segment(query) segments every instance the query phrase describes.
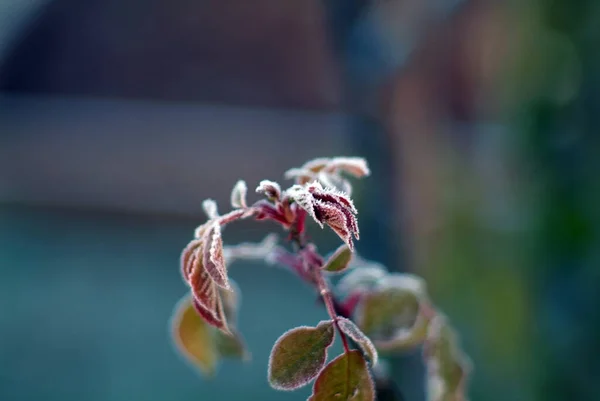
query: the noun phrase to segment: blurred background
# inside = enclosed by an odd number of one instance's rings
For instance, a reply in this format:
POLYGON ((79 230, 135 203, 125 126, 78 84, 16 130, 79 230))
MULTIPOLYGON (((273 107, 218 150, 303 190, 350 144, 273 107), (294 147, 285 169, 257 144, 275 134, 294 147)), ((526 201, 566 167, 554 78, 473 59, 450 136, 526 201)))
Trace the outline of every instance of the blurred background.
MULTIPOLYGON (((538 0, 516 1, 472 0, 195 0, 0 0, 0 401, 133 400, 302 400, 310 389, 292 393, 271 391, 265 377, 271 343, 293 325, 315 324, 325 316, 311 291, 285 272, 258 264, 232 265, 231 274, 244 291, 240 325, 254 357, 251 365, 225 361, 219 375, 211 381, 201 378, 173 352, 167 326, 173 306, 187 291, 178 273, 178 255, 204 217, 200 202, 211 196, 227 211, 230 188, 242 177, 253 189, 260 179, 280 180, 284 171, 314 157, 352 155, 367 157, 374 174, 355 188, 361 230, 358 252, 395 270, 418 273, 427 279, 431 295, 456 325, 475 366, 469 392, 472 400, 599 400, 600 306, 600 1, 538 0)), ((393 373, 407 401, 423 401, 423 371, 417 351, 393 361, 393 373)), ((244 223, 227 228, 224 238, 231 243, 261 238, 273 225, 244 223)), ((334 249, 339 239, 312 226, 323 252, 334 249)))

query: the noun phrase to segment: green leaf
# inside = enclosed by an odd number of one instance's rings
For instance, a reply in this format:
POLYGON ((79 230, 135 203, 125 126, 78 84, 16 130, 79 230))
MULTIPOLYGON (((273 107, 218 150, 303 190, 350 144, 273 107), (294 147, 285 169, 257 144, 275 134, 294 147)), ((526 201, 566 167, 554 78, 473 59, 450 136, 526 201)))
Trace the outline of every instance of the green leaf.
POLYGON ((320 322, 316 327, 309 327, 305 326, 292 329, 282 335, 274 345, 270 356, 268 374, 269 383, 273 388, 281 390, 292 390, 308 384, 318 373, 325 363, 327 356, 327 349, 332 343, 334 339, 334 325, 332 320, 320 322))
POLYGON ((322 370, 314 384, 313 389, 313 393, 308 401, 328 401, 332 400, 341 401, 374 401, 375 397, 374 385, 368 370, 366 362, 360 351, 354 350, 348 353, 344 353, 333 360, 322 370))
POLYGON ((372 364, 372 365, 376 365, 378 360, 378 354, 376 349, 372 342, 351 320, 339 316, 338 320, 338 324, 341 330, 358 344, 362 350, 364 354, 368 356, 372 364))
POLYGON ((198 314, 193 306, 191 297, 186 295, 177 305, 171 323, 173 340, 178 350, 183 357, 205 375, 214 376, 219 359, 219 355, 213 340, 213 327, 208 325, 198 314))
POLYGON ((429 320, 420 314, 415 323, 412 327, 404 329, 399 329, 392 337, 384 339, 374 339, 373 341, 377 350, 381 353, 390 353, 392 354, 409 350, 414 348, 424 342, 427 335, 429 320))
POLYGON ((448 323, 444 315, 438 314, 430 323, 424 350, 424 354, 428 369, 429 399, 433 401, 451 401, 464 399, 464 393, 466 389, 467 378, 472 368, 471 363, 459 347, 458 337, 456 333, 448 323))
POLYGON ((352 256, 352 251, 348 246, 344 244, 338 248, 322 267, 323 270, 330 272, 343 272, 348 266, 351 260, 352 256))
POLYGON ((247 350, 244 340, 237 330, 231 328, 231 334, 227 334, 213 326, 200 316, 193 304, 193 298, 187 295, 176 305, 171 324, 172 339, 179 353, 189 362, 203 374, 209 376, 214 376, 219 363, 222 358, 248 360, 250 359, 250 354, 247 350))
POLYGON ((220 331, 216 331, 214 338, 215 345, 220 356, 224 358, 239 359, 246 361, 251 360, 251 355, 247 350, 244 339, 237 330, 232 329, 232 335, 227 335, 220 331))
POLYGON ((417 345, 424 340, 427 321, 423 322, 420 313, 421 302, 427 302, 427 298, 422 280, 413 275, 395 274, 390 274, 385 277, 372 289, 364 294, 357 308, 354 320, 363 332, 372 339, 378 348, 380 343, 388 343, 393 340, 404 339, 411 336, 410 344, 416 341, 417 345), (415 334, 419 334, 417 339, 412 338, 415 334))

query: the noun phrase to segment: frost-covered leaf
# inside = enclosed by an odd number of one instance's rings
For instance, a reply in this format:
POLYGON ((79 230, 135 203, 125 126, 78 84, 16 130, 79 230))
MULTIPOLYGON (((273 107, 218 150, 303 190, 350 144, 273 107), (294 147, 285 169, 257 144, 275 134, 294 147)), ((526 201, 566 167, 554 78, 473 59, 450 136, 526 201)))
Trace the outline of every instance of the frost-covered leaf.
POLYGON ((281 190, 280 185, 276 182, 271 181, 267 180, 262 180, 256 189, 256 192, 263 194, 269 199, 271 199, 275 201, 279 201, 281 196, 281 190))
POLYGON ((173 341, 181 355, 189 362, 203 373, 207 375, 212 376, 215 372, 219 358, 218 352, 213 342, 211 328, 197 313, 192 304, 192 297, 186 296, 176 305, 171 322, 171 332, 173 341))
POLYGON ((324 187, 336 188, 336 189, 345 193, 349 196, 352 194, 353 188, 351 183, 345 178, 338 174, 333 173, 329 173, 319 172, 316 178, 324 187))
POLYGON ((204 267, 211 278, 218 286, 226 289, 230 288, 223 252, 223 244, 221 234, 220 223, 216 223, 206 232, 204 241, 205 245, 203 249, 203 261, 204 267))
POLYGON ((214 219, 218 217, 218 210, 217 205, 215 201, 211 199, 207 199, 203 201, 202 206, 205 213, 210 220, 214 219))
POLYGON ((217 296, 215 303, 214 309, 209 309, 202 305, 195 297, 193 304, 196 310, 201 317, 210 325, 222 331, 227 334, 230 334, 230 332, 223 307, 221 298, 217 296))
POLYGON ((329 164, 331 159, 329 158, 317 158, 309 161, 304 164, 301 168, 301 169, 310 171, 314 173, 318 172, 324 168, 329 164))
POLYGON ((378 354, 373 343, 351 320, 339 316, 338 320, 338 324, 341 330, 347 335, 355 341, 361 348, 364 354, 367 355, 372 364, 372 365, 376 365, 378 361, 378 354))
POLYGON ((295 182, 299 185, 303 185, 309 182, 314 181, 315 177, 315 174, 309 170, 301 168, 294 168, 287 170, 284 174, 284 178, 289 179, 295 179, 295 182))
POLYGON ((246 198, 247 192, 247 186, 244 180, 239 180, 234 187, 231 193, 231 203, 232 207, 237 208, 246 208, 247 206, 246 198))
POLYGON ((424 349, 424 354, 426 362, 428 374, 428 399, 431 401, 463 401, 466 388, 468 374, 472 368, 470 362, 460 349, 457 334, 449 325, 445 316, 438 314, 433 319, 430 324, 424 349))
POLYGON ((228 333, 228 328, 221 299, 218 288, 203 266, 202 258, 198 256, 192 256, 192 261, 193 267, 189 277, 189 284, 191 287, 194 298, 197 304, 198 313, 202 315, 208 323, 228 333))
POLYGON ((418 346, 424 342, 428 331, 429 321, 426 317, 420 314, 412 327, 402 328, 397 329, 391 336, 385 337, 379 337, 373 340, 376 347, 381 353, 395 354, 405 352, 418 346))
POLYGON ((312 381, 322 368, 326 360, 328 347, 332 344, 334 337, 334 325, 332 321, 322 321, 315 327, 302 326, 292 329, 282 335, 274 345, 270 355, 268 377, 270 385, 274 388, 282 390, 292 390, 303 386, 312 381))
POLYGON ((355 177, 360 178, 370 175, 370 171, 367 164, 366 160, 364 158, 356 157, 335 157, 328 163, 327 168, 333 170, 340 170, 348 173, 355 177))
POLYGON ((342 278, 338 283, 336 287, 337 291, 343 294, 348 294, 356 292, 365 292, 371 290, 376 287, 381 280, 389 274, 383 266, 374 264, 374 265, 366 267, 362 266, 351 269, 354 262, 354 257, 350 264, 351 270, 345 275, 342 278))
POLYGON ((413 330, 419 316, 421 299, 418 294, 407 288, 385 285, 364 294, 356 311, 355 320, 358 326, 377 344, 377 340, 390 340, 399 335, 406 335, 406 330, 413 330))
POLYGON ((357 221, 355 215, 357 212, 350 198, 345 194, 330 188, 324 189, 317 181, 304 186, 300 185, 294 185, 286 191, 286 196, 294 200, 298 206, 307 212, 307 214, 313 218, 321 228, 326 224, 341 237, 351 250, 353 249, 352 235, 359 240, 359 231, 357 221))
POLYGON ((302 209, 306 211, 309 216, 313 218, 322 229, 323 227, 323 223, 315 217, 314 203, 314 199, 312 195, 304 186, 298 185, 294 185, 286 190, 286 196, 294 200, 302 209))
POLYGON ((375 397, 375 392, 373 382, 369 373, 365 359, 360 351, 354 350, 348 353, 344 353, 333 360, 322 370, 314 384, 313 389, 313 393, 308 401, 374 401, 375 397))
POLYGON ((186 246, 182 252, 180 259, 180 265, 181 273, 183 278, 186 283, 189 281, 189 276, 193 268, 193 258, 202 245, 202 239, 194 239, 186 246))
POLYGON ((323 270, 330 272, 343 272, 348 266, 352 258, 352 252, 347 245, 342 245, 335 251, 323 266, 323 270))

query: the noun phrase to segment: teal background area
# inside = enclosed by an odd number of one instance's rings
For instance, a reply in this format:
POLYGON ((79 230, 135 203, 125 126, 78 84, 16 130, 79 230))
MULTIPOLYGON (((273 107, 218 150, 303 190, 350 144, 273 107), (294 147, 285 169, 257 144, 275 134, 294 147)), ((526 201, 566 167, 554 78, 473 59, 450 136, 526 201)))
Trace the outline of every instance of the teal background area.
MULTIPOLYGON (((304 400, 308 395, 309 388, 293 392, 276 392, 269 387, 266 379, 267 363, 271 345, 284 331, 294 326, 316 324, 326 313, 317 303, 313 292, 285 271, 256 264, 237 263, 229 270, 242 289, 243 302, 239 324, 253 356, 251 363, 224 362, 218 375, 212 381, 202 378, 176 354, 169 338, 168 323, 174 304, 185 294, 186 288, 178 273, 179 251, 189 238, 195 226, 193 222, 180 219, 134 217, 126 215, 3 206, 0 213, 0 400, 22 401, 83 400, 91 401, 170 400, 304 400)), ((232 227, 225 230, 225 237, 233 240, 241 234, 232 227)))

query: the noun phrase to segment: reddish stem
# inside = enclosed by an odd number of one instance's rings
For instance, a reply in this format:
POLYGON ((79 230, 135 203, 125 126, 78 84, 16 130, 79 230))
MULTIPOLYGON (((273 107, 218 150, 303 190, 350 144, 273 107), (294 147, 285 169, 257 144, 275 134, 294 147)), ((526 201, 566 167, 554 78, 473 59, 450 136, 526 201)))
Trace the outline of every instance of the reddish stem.
MULTIPOLYGON (((350 349, 347 336, 341 329, 338 322, 338 315, 336 311, 333 298, 328 285, 325 280, 321 271, 323 258, 315 252, 317 250, 309 250, 310 248, 306 242, 304 232, 298 229, 298 219, 290 231, 292 235, 292 241, 296 243, 300 251, 299 254, 308 266, 308 270, 313 278, 312 284, 316 286, 326 306, 327 311, 332 320, 341 339, 343 344, 344 352, 349 353, 350 349), (302 252, 304 250, 309 252, 302 252)), ((301 216, 301 221, 306 216, 301 216)))
POLYGON ((341 338, 343 345, 345 353, 349 353, 350 349, 348 343, 345 333, 341 329, 338 322, 338 316, 334 306, 333 298, 327 284, 324 279, 321 271, 319 266, 313 266, 313 270, 321 297, 322 297, 326 306, 327 311, 329 315, 332 319, 337 330, 341 338))

